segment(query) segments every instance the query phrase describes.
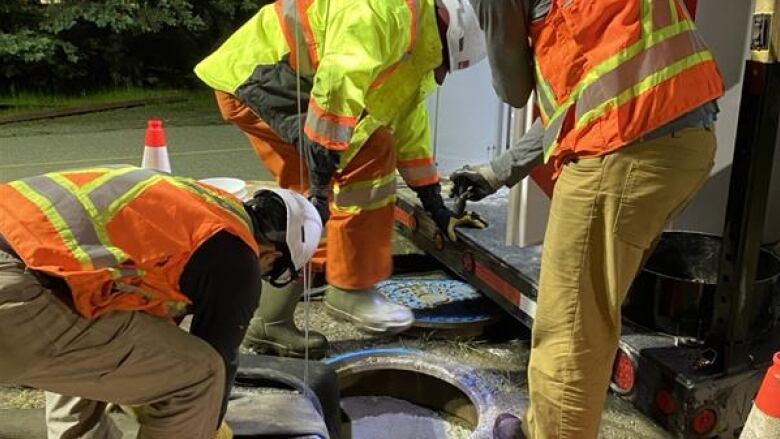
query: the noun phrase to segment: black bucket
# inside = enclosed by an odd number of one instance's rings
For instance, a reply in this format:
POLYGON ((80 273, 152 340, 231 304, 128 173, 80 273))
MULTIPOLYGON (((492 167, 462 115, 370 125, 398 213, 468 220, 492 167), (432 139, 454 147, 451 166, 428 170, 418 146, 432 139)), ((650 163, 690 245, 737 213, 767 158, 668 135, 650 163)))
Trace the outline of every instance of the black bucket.
MULTIPOLYGON (((623 315, 631 321, 648 328, 678 336, 706 339, 710 327, 716 291, 721 244, 721 237, 693 232, 670 231, 663 234, 657 246, 631 287, 623 306, 623 315)), ((759 258, 756 279, 754 286, 754 299, 749 301, 745 318, 750 320, 751 336, 758 336, 772 329, 776 320, 775 302, 780 278, 780 259, 762 248, 759 258)))

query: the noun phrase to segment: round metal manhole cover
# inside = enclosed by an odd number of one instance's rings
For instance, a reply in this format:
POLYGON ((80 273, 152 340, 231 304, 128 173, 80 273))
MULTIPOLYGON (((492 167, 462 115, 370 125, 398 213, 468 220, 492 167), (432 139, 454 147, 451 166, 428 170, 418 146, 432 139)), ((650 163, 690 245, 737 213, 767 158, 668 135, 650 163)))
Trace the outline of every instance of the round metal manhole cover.
POLYGON ((497 390, 484 371, 420 351, 399 348, 395 349, 371 349, 347 353, 324 360, 337 369, 342 402, 342 410, 351 418, 346 427, 353 439, 388 438, 388 429, 392 428, 394 439, 416 439, 422 437, 438 437, 450 439, 474 439, 491 438, 493 424, 498 414, 510 411, 519 405, 519 394, 511 395, 497 390))
POLYGON ((377 289, 391 301, 409 307, 413 311, 415 318, 415 327, 423 329, 462 330, 476 330, 497 321, 500 315, 495 306, 472 286, 462 281, 434 276, 422 277, 395 277, 377 284, 377 289))

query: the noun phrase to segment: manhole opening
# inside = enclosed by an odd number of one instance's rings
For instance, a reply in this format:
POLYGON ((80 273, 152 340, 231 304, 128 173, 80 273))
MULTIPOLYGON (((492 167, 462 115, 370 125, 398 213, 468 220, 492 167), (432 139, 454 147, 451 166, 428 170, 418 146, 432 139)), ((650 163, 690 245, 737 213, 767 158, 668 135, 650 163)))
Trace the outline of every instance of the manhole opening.
POLYGON ((418 406, 451 416, 465 422, 472 430, 477 427, 479 420, 478 410, 470 398, 456 386, 437 377, 423 373, 399 369, 379 369, 358 372, 346 371, 339 375, 340 391, 342 400, 354 396, 385 396, 409 402, 418 406))

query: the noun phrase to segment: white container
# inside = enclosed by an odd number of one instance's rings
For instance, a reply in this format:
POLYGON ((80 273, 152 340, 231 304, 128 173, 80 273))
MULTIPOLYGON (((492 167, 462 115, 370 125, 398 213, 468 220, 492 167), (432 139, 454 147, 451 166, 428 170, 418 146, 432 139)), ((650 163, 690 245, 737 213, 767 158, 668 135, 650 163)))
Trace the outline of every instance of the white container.
POLYGON ((246 182, 240 179, 224 177, 218 177, 214 178, 207 178, 198 181, 219 188, 235 196, 245 202, 249 197, 246 182))

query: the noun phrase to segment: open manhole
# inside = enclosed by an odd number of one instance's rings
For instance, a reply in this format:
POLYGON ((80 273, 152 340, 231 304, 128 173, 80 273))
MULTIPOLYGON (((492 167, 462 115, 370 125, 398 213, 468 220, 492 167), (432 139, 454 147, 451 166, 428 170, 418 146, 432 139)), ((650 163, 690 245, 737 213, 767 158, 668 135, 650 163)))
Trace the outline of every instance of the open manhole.
POLYGON ((492 426, 496 416, 502 412, 510 410, 511 402, 486 381, 479 370, 419 351, 404 349, 372 349, 345 354, 326 361, 336 368, 339 379, 341 406, 345 419, 342 430, 342 439, 376 439, 392 437, 398 439, 439 438, 458 439, 492 437, 492 426))

